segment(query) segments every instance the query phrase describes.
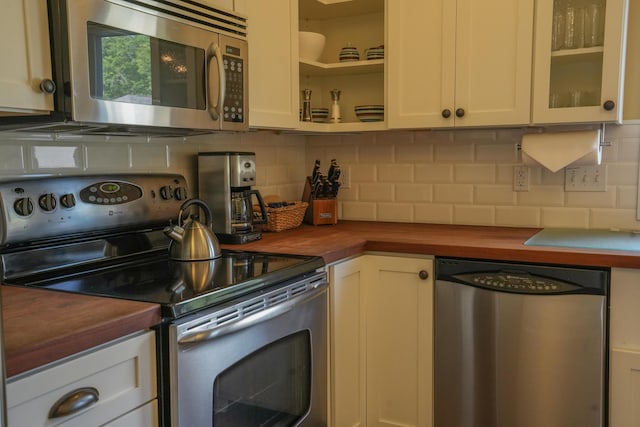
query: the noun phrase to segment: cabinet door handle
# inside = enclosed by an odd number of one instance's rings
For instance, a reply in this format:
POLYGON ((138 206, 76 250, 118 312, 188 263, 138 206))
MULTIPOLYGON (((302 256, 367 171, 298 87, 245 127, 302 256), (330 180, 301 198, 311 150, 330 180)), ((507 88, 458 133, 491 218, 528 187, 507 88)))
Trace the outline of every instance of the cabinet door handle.
POLYGON ((608 111, 612 111, 615 107, 615 102, 611 100, 608 100, 603 103, 603 108, 608 111))
POLYGON ((48 94, 54 94, 56 90, 56 85, 53 80, 49 79, 43 79, 40 83, 39 87, 42 92, 48 94))
POLYGON ((80 411, 98 402, 99 398, 99 393, 97 389, 93 387, 84 387, 71 391, 60 398, 51 408, 49 412, 48 418, 53 419, 67 416, 80 411))
POLYGON ((428 279, 429 275, 428 271, 424 270, 421 270, 418 275, 421 280, 425 280, 428 279))
POLYGON ((442 117, 447 118, 449 118, 451 115, 451 110, 447 109, 444 109, 441 114, 442 114, 442 117))
POLYGON ((465 114, 465 110, 461 108, 457 108, 459 109, 456 109, 456 116, 460 118, 464 116, 465 114))

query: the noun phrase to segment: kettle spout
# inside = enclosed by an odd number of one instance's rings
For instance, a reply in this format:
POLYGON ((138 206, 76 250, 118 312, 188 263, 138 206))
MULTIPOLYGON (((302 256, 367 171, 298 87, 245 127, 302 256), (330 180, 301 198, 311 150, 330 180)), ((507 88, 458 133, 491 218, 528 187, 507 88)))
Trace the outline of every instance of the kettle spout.
POLYGON ((184 229, 181 227, 177 225, 171 225, 166 227, 165 227, 164 231, 163 229, 164 234, 168 236, 169 238, 178 243, 182 242, 184 234, 184 229))

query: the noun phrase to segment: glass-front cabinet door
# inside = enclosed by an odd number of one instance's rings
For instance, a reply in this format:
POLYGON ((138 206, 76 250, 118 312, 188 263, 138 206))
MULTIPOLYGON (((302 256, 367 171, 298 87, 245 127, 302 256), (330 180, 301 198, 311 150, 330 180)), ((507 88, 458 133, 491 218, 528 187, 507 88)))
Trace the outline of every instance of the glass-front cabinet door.
POLYGON ((622 117, 625 33, 626 35, 628 0, 544 0, 537 3, 534 67, 533 102, 532 122, 536 124, 577 122, 620 122, 622 117))

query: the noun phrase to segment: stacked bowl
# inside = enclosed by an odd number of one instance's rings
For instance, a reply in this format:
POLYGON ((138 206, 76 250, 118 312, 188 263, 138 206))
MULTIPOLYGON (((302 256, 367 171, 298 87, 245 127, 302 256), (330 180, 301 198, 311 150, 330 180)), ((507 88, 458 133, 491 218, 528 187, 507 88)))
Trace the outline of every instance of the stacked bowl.
POLYGON ((313 108, 311 109, 311 113, 312 121, 314 122, 323 123, 327 121, 329 113, 329 109, 327 108, 313 108))
POLYGON ((367 60, 382 59, 384 59, 384 45, 381 45, 381 46, 369 48, 370 49, 366 49, 366 56, 367 60))
POLYGON ((339 61, 341 62, 354 61, 359 61, 360 57, 357 48, 347 45, 348 46, 344 47, 340 50, 339 57, 339 61))
POLYGON ((354 109, 356 115, 361 122, 376 122, 384 120, 384 105, 362 105, 358 106, 355 106, 354 109))

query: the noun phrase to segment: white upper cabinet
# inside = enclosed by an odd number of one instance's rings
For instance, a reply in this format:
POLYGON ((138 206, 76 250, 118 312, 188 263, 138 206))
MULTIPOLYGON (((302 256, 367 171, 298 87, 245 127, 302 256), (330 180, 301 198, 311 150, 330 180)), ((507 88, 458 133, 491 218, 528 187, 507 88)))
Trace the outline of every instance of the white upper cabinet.
POLYGON ((299 57, 297 50, 296 57, 299 61, 299 103, 302 108, 303 103, 300 91, 307 89, 311 90, 311 108, 325 108, 331 111, 332 101, 331 91, 335 89, 340 91, 339 107, 341 119, 338 124, 317 118, 313 121, 299 121, 298 128, 305 131, 330 132, 384 130, 386 126, 384 119, 376 121, 361 121, 355 114, 354 107, 368 105, 385 106, 385 59, 373 54, 367 56, 367 51, 372 48, 377 48, 385 44, 385 0, 354 0, 324 4, 315 0, 299 0, 299 15, 298 28, 302 31, 316 32, 324 35, 326 39, 324 48, 319 58, 315 60, 299 57), (348 46, 355 48, 359 55, 359 60, 340 60, 341 49, 348 46))
POLYGON ((248 17, 249 75, 249 126, 256 128, 297 128, 299 115, 298 64, 297 60, 298 50, 298 36, 297 25, 298 15, 297 0, 235 0, 236 12, 244 14, 248 17))
POLYGON ((2 30, 0 40, 0 51, 3 55, 3 64, 0 70, 0 116, 34 114, 47 114, 53 110, 53 96, 43 92, 40 87, 43 81, 52 82, 52 77, 46 1, 37 0, 4 0, 2 10, 0 14, 0 26, 2 30))
POLYGON ((411 128, 510 125, 528 124, 530 120, 531 70, 533 43, 534 0, 406 0, 390 2, 387 7, 387 66, 387 94, 387 123, 389 128, 411 128))
POLYGON ((626 24, 628 7, 627 0, 542 0, 537 3, 535 52, 534 61, 533 107, 532 122, 536 124, 582 122, 620 122, 622 118, 626 24))

